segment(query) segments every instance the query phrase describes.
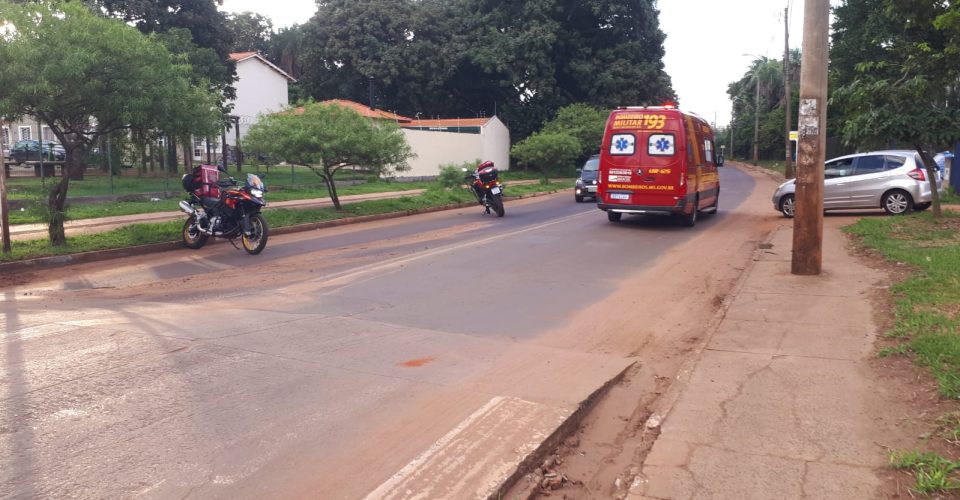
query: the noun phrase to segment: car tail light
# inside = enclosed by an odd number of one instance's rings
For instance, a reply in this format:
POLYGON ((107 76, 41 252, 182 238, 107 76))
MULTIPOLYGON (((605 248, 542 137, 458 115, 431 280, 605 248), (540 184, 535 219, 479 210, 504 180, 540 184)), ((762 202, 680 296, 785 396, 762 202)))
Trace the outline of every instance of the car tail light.
POLYGON ((918 167, 912 171, 907 174, 910 177, 916 180, 921 181, 925 181, 925 175, 923 169, 922 169, 918 167))

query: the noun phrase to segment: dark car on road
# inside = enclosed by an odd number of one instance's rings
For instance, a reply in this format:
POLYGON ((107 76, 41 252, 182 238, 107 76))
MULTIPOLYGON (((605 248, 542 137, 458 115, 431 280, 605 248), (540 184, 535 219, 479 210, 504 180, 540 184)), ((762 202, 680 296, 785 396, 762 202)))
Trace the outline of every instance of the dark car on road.
POLYGON ((575 188, 575 198, 576 202, 583 202, 586 197, 596 199, 599 168, 599 155, 592 155, 585 163, 582 169, 578 169, 580 176, 576 181, 575 188))
MULTIPOLYGON (((41 148, 39 142, 35 140, 22 140, 15 143, 10 152, 13 163, 20 164, 27 161, 39 161, 41 148)), ((65 149, 58 143, 50 141, 45 141, 42 147, 44 161, 65 161, 65 149)))

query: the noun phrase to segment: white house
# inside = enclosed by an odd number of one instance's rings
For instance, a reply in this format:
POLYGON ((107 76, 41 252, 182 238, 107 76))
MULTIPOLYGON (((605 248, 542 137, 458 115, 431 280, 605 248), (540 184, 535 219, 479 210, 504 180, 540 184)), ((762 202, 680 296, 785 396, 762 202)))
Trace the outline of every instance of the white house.
MULTIPOLYGON (((230 54, 230 59, 236 63, 237 78, 235 82, 236 98, 231 102, 233 106, 232 115, 236 121, 241 140, 260 115, 279 111, 288 106, 288 84, 297 80, 256 52, 239 52, 230 54)), ((205 157, 206 144, 203 138, 197 137, 194 141, 194 160, 200 160, 205 157)), ((236 147, 238 132, 236 128, 226 132, 226 141, 229 146, 236 147)), ((210 146, 217 154, 220 150, 219 140, 210 146)))

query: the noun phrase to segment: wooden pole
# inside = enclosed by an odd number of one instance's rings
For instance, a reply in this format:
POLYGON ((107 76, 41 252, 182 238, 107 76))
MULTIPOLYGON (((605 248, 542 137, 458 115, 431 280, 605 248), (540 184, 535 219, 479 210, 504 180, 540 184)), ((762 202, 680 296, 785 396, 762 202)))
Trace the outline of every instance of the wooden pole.
POLYGON ((827 98, 828 34, 829 0, 804 0, 804 26, 802 48, 798 148, 795 215, 793 238, 792 273, 799 275, 820 275, 822 265, 823 213, 823 192, 826 134, 827 98))

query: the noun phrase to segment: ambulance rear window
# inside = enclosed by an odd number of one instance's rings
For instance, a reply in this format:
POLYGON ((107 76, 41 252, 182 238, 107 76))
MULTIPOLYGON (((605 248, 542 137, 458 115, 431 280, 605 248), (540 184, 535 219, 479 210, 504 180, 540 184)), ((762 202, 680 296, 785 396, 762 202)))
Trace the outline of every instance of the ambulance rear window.
POLYGON ((635 154, 636 147, 636 137, 630 133, 619 133, 612 135, 611 140, 609 154, 617 156, 626 156, 635 154))
POLYGON ((648 155, 653 156, 671 156, 675 154, 675 138, 674 134, 661 134, 650 134, 648 140, 648 155))

